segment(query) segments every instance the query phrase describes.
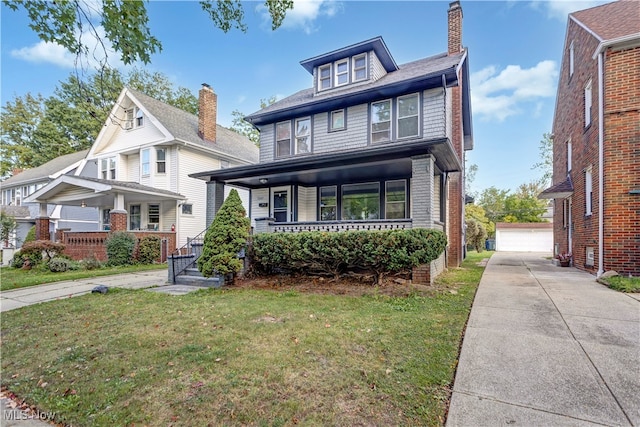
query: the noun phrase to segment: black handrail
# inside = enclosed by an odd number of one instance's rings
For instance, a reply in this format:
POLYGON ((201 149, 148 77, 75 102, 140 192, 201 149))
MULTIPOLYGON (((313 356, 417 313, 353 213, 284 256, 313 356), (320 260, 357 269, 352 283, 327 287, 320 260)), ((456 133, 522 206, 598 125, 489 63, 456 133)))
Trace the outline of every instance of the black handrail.
POLYGON ((194 246, 198 247, 202 247, 204 243, 204 235, 206 234, 207 228, 194 237, 192 238, 187 238, 187 243, 181 247, 173 251, 170 256, 172 264, 172 271, 173 275, 172 279, 172 283, 176 283, 176 277, 187 269, 195 264, 201 253, 201 251, 193 251, 194 246))

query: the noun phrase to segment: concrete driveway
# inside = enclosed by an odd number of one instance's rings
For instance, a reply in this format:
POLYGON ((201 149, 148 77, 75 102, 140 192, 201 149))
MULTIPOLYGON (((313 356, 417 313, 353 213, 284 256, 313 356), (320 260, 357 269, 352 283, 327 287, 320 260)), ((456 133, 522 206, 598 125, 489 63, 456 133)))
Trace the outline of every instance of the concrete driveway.
POLYGON ((587 426, 596 425, 619 426, 640 425, 640 295, 619 293, 596 282, 594 276, 576 269, 553 266, 548 258, 551 254, 497 252, 490 259, 477 291, 464 338, 446 426, 587 426))

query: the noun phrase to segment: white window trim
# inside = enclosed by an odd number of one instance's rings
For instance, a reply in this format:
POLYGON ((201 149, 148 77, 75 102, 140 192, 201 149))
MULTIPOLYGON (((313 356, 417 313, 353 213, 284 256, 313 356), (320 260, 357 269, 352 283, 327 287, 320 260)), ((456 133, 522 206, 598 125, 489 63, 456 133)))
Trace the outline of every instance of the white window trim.
POLYGON ((590 79, 585 86, 584 93, 584 101, 585 111, 584 115, 585 123, 585 128, 591 124, 591 117, 593 102, 592 80, 590 79))
POLYGON ((351 58, 352 72, 352 82, 355 82, 364 81, 368 79, 368 58, 366 53, 356 55, 351 58), (364 58, 364 77, 360 79, 359 80, 356 76, 356 72, 359 68, 357 69, 355 63, 356 65, 356 60, 361 59, 359 58, 364 58))
POLYGON ((293 139, 294 141, 294 145, 293 150, 290 147, 290 152, 293 151, 296 155, 299 154, 308 154, 312 152, 311 148, 312 134, 312 121, 310 116, 305 117, 294 119, 294 130, 295 134, 293 139), (306 121, 307 119, 309 123, 309 126, 307 134, 298 134, 298 123, 301 121, 306 121), (299 151, 298 146, 298 138, 307 138, 307 151, 299 151))
POLYGON ((570 172, 572 169, 572 141, 570 137, 569 140, 567 142, 567 172, 570 172))
POLYGON ((326 65, 319 66, 318 69, 318 91, 322 91, 331 89, 333 87, 332 64, 324 64, 326 65), (328 77, 323 79, 322 76, 322 71, 326 69, 327 69, 329 70, 328 77), (328 87, 324 87, 322 86, 322 82, 326 80, 330 81, 328 87))
POLYGON ((417 104, 416 113, 410 116, 400 117, 400 110, 399 106, 397 108, 396 127, 399 135, 400 129, 400 120, 412 117, 417 117, 418 121, 416 130, 416 134, 402 136, 398 135, 397 139, 401 139, 414 138, 420 136, 421 123, 420 104, 420 93, 412 93, 414 94, 409 94, 398 97, 396 101, 399 104, 399 101, 404 98, 417 97, 417 104))
POLYGON ((585 171, 585 215, 588 216, 592 215, 593 211, 592 209, 593 203, 593 179, 592 166, 589 166, 585 171))
POLYGON ((572 76, 574 72, 574 55, 575 51, 574 46, 575 41, 572 41, 569 48, 569 77, 573 77, 572 76))
POLYGON ((142 149, 140 153, 140 173, 142 177, 146 177, 150 176, 151 152, 149 148, 145 148, 147 149, 142 149), (145 152, 146 154, 146 162, 145 159, 145 152), (146 166, 146 172, 145 169, 145 164, 146 166))
MULTIPOLYGON (((389 98, 390 99, 378 100, 380 101, 371 102, 370 107, 370 124, 369 135, 372 143, 378 143, 389 142, 393 140, 393 99, 389 98), (389 121, 388 140, 386 141, 374 142, 373 134, 374 134, 373 128, 374 122, 373 105, 383 103, 388 101, 389 105, 390 113, 388 123, 389 121)), ((382 122, 375 122, 378 123, 384 123, 382 122)))
POLYGON ((341 109, 337 110, 333 110, 329 112, 329 131, 338 131, 345 130, 346 128, 346 109, 341 109), (334 127, 333 117, 334 113, 342 113, 343 124, 342 127, 334 127))
POLYGON ((335 87, 347 85, 350 83, 350 68, 351 70, 349 58, 345 58, 340 60, 339 60, 334 63, 334 77, 335 87), (346 70, 342 72, 339 72, 339 66, 346 63, 346 70), (339 82, 339 77, 343 75, 347 76, 346 77, 346 81, 342 83, 339 82))
POLYGON ((110 157, 101 158, 99 161, 100 166, 99 167, 99 179, 116 180, 117 178, 117 158, 114 156, 110 157), (106 162, 106 170, 103 166, 103 162, 106 162), (107 171, 106 172, 106 176, 103 176, 103 172, 107 171), (113 168, 111 168, 111 162, 113 162, 113 168), (113 171, 113 174, 110 172, 113 171))
POLYGON ((155 163, 155 173, 159 175, 165 175, 167 172, 167 149, 163 147, 156 147, 155 150, 155 156, 156 154, 155 163), (164 160, 159 160, 158 154, 159 150, 164 152, 164 160), (159 172, 158 167, 160 163, 164 163, 164 172, 159 172))

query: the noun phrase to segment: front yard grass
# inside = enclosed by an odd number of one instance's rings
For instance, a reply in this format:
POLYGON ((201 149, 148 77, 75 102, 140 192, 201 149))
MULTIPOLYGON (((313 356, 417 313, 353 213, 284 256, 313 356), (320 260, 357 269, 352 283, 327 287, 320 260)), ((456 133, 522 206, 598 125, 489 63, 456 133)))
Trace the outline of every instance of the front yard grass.
POLYGON ((471 252, 461 268, 444 273, 431 296, 390 297, 378 294, 359 297, 248 289, 204 290, 178 297, 144 291, 116 290, 107 294, 95 294, 12 310, 2 315, 2 385, 43 412, 55 412, 57 422, 75 425, 331 425, 336 426, 369 425, 436 426, 444 423, 463 331, 483 268, 476 263, 490 255, 471 252))
POLYGON ((67 280, 72 280, 132 272, 167 268, 167 264, 128 265, 127 266, 105 267, 89 270, 75 270, 63 272, 43 272, 37 269, 27 270, 9 267, 4 267, 0 268, 0 291, 2 291, 67 280))
POLYGON ((631 277, 615 276, 605 279, 600 279, 601 283, 602 282, 612 289, 622 292, 629 293, 633 293, 640 292, 640 277, 631 277))

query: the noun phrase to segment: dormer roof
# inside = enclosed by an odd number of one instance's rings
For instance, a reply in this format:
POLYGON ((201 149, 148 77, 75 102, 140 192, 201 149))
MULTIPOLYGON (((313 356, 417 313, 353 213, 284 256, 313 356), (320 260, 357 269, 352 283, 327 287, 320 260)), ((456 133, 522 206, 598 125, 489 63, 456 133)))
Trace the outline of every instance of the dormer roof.
POLYGON ((389 51, 382 37, 379 36, 374 38, 345 47, 301 61, 300 63, 311 75, 316 67, 348 57, 371 51, 374 51, 379 60, 387 72, 398 71, 398 66, 389 51))

